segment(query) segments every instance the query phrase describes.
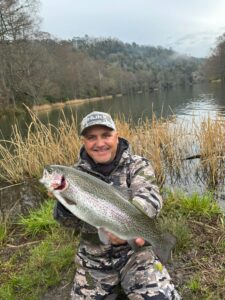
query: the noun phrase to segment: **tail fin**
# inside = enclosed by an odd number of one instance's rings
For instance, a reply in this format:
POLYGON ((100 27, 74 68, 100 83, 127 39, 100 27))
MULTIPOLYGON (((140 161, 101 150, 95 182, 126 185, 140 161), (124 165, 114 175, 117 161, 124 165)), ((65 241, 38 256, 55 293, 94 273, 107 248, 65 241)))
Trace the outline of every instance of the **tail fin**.
POLYGON ((165 264, 168 260, 170 258, 172 249, 175 247, 176 241, 176 237, 169 233, 166 233, 161 236, 161 240, 159 244, 157 242, 157 245, 153 246, 153 250, 155 253, 159 258, 161 262, 165 264))

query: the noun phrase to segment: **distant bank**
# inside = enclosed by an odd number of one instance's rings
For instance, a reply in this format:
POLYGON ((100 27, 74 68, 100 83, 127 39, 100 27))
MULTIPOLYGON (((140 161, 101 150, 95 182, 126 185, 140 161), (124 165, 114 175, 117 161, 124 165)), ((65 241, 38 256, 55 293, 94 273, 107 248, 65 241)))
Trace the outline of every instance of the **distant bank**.
MULTIPOLYGON (((97 97, 92 98, 78 99, 70 100, 63 102, 59 102, 51 104, 35 105, 31 109, 35 112, 46 111, 54 109, 58 109, 62 108, 66 106, 80 105, 84 104, 88 102, 93 102, 97 101, 102 100, 112 99, 114 97, 111 95, 107 96, 97 97)), ((121 94, 117 94, 116 97, 120 97, 123 95, 121 94)))

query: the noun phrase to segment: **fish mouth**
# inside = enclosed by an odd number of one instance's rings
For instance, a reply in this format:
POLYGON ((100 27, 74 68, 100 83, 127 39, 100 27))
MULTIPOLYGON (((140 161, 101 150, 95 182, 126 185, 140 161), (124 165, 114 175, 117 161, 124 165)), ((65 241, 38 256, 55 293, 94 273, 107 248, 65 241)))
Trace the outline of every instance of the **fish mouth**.
POLYGON ((57 191, 63 191, 68 188, 69 184, 66 180, 64 176, 62 176, 61 179, 61 181, 59 185, 53 186, 53 189, 57 191))

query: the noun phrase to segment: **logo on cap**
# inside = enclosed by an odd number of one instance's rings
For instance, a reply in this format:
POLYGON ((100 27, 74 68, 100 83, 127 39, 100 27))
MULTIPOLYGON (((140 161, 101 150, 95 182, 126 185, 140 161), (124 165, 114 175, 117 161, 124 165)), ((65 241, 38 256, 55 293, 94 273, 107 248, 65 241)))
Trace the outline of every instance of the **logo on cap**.
POLYGON ((81 135, 86 128, 96 125, 100 125, 105 126, 114 130, 116 130, 116 127, 114 122, 111 117, 108 113, 94 111, 86 116, 87 117, 84 117, 81 123, 81 128, 80 133, 81 135))

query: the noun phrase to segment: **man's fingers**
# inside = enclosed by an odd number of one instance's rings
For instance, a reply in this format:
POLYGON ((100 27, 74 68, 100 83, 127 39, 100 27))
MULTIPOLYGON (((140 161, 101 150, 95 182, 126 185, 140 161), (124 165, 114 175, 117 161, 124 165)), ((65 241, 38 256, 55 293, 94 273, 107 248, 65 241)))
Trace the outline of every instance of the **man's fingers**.
POLYGON ((107 234, 112 244, 118 245, 120 244, 124 244, 128 241, 123 240, 119 238, 113 234, 109 232, 107 232, 107 234))
POLYGON ((137 238, 136 240, 135 238, 135 243, 139 246, 143 246, 145 244, 145 240, 141 238, 137 238))

